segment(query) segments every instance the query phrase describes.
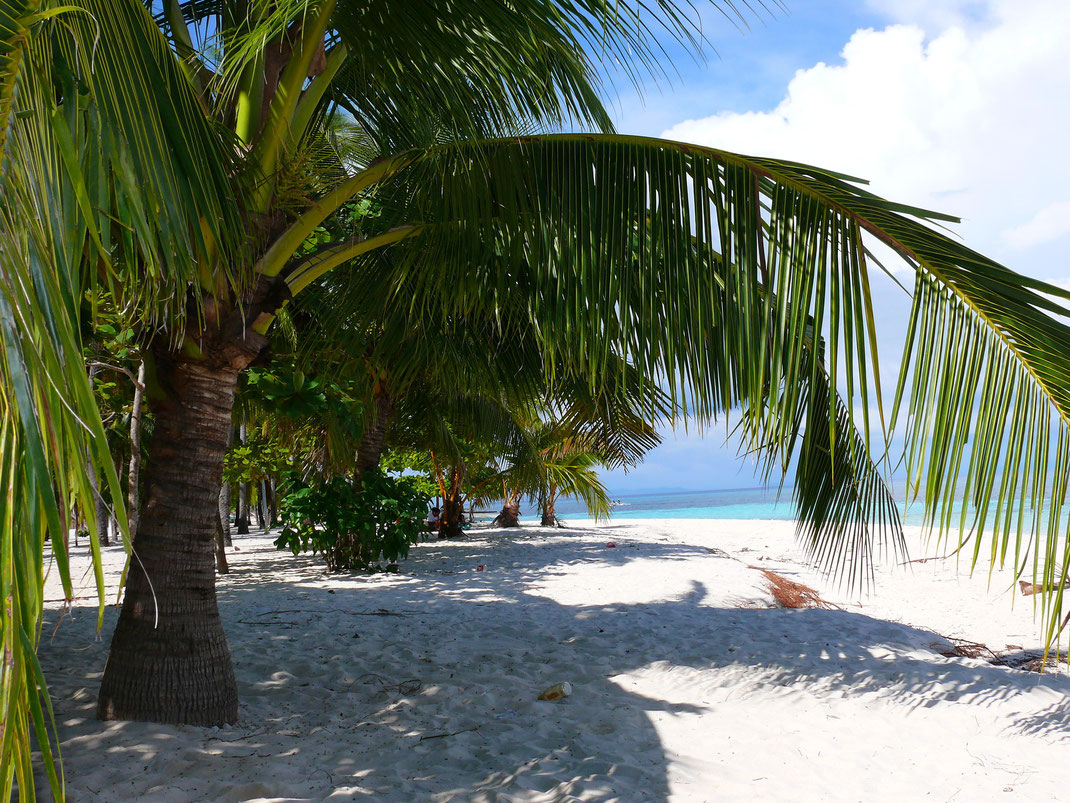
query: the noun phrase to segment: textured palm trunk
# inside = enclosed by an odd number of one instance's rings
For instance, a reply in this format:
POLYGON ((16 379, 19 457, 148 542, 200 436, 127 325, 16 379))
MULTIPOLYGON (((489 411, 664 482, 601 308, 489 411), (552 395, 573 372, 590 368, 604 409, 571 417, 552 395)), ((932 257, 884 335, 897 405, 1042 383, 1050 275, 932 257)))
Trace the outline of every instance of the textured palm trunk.
POLYGON ((463 534, 463 499, 451 497, 447 497, 443 503, 440 525, 440 538, 460 538, 463 534))
MULTIPOLYGON (((236 517, 235 525, 237 534, 248 534, 250 521, 249 498, 249 489, 248 484, 244 482, 240 482, 238 488, 238 495, 236 517)), ((247 430, 246 423, 243 421, 240 426, 239 431, 239 443, 245 445, 247 438, 247 430)))
POLYGON ((222 520, 217 516, 215 536, 216 571, 220 574, 229 574, 229 567, 225 550, 226 544, 222 520))
POLYGON ((94 493, 94 517, 96 522, 100 545, 104 546, 110 546, 109 527, 109 514, 108 507, 101 494, 99 486, 94 473, 90 478, 91 482, 91 487, 94 493))
POLYGON ((123 607, 115 630, 99 696, 98 715, 103 719, 129 719, 217 726, 237 720, 236 682, 218 611, 215 588, 215 542, 222 466, 239 366, 169 360, 170 354, 157 357, 157 373, 167 398, 159 403, 154 398, 155 427, 146 473, 147 491, 134 547, 139 559, 132 561, 123 607))
MULTIPOLYGON (((227 483, 221 483, 218 499, 218 510, 220 522, 223 530, 224 540, 225 547, 233 547, 230 510, 231 500, 231 486, 227 483)), ((227 437, 226 448, 228 451, 233 443, 233 427, 228 429, 227 437)))
POLYGON ((443 496, 442 514, 440 519, 439 538, 458 538, 463 536, 463 529, 464 519, 463 515, 464 499, 460 491, 461 477, 461 468, 454 466, 451 476, 451 483, 448 491, 443 496))
POLYGON ((130 428, 131 456, 129 461, 127 503, 129 532, 131 537, 135 537, 139 522, 140 504, 140 486, 142 415, 147 368, 146 361, 142 358, 134 385, 134 395, 131 409, 130 428))
POLYGON ((510 496, 506 501, 501 511, 496 517, 493 522, 493 526, 506 528, 513 527, 520 527, 519 518, 520 514, 519 499, 514 496, 510 496))
MULTIPOLYGON (((94 501, 93 518, 96 524, 99 542, 103 546, 110 546, 108 526, 108 508, 102 496, 99 481, 91 458, 88 463, 88 479, 94 501)), ((88 374, 91 386, 95 386, 100 369, 98 364, 90 366, 88 374)))
POLYGON ((556 516, 555 507, 557 494, 552 487, 544 502, 542 511, 541 526, 555 527, 560 523, 556 516))
POLYGON ((356 460, 356 481, 359 487, 360 478, 365 472, 378 470, 387 435, 393 420, 395 409, 395 398, 381 385, 375 396, 375 419, 365 427, 358 446, 356 460))
POLYGON ((224 544, 229 547, 233 545, 231 532, 230 511, 230 486, 225 483, 221 486, 218 498, 218 511, 220 522, 223 532, 224 544))

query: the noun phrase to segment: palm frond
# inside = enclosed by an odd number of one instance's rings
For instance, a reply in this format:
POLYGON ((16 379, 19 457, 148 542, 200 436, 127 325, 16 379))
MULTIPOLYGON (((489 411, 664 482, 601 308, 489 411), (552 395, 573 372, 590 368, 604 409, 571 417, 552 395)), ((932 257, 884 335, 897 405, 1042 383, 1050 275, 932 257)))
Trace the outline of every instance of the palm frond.
MULTIPOLYGON (((1057 433, 1044 428, 1043 408, 1062 416, 1067 409, 1067 327, 1058 319, 1068 292, 1015 274, 966 248, 931 226, 949 217, 882 200, 848 177, 797 163, 749 157, 697 146, 615 135, 554 135, 483 143, 430 149, 377 190, 389 196, 392 181, 417 210, 422 233, 397 247, 414 255, 398 263, 435 267, 406 277, 416 298, 444 300, 456 315, 492 294, 530 297, 534 323, 548 360, 571 365, 595 386, 605 378, 610 354, 619 354, 644 377, 657 378, 673 403, 684 404, 701 422, 742 405, 755 428, 780 441, 791 442, 804 426, 823 428, 828 454, 847 447, 849 462, 827 459, 821 476, 841 490, 807 493, 802 512, 822 529, 859 521, 896 539, 900 522, 888 514, 886 492, 856 487, 869 473, 874 439, 883 448, 885 425, 872 432, 870 417, 884 421, 869 277, 869 235, 892 248, 923 277, 917 308, 967 316, 999 346, 996 375, 1020 377, 1020 390, 1008 412, 1023 415, 1005 438, 1017 446, 994 453, 1033 464, 1028 493, 1053 487, 1039 482, 1042 443, 1054 450, 1057 433), (807 358, 807 343, 822 343, 817 359, 807 358), (819 393, 822 383, 837 393, 819 393)), ((963 327, 918 312, 913 325, 919 341, 945 332, 960 345, 934 364, 915 370, 912 463, 917 468, 920 444, 931 445, 927 503, 947 506, 950 485, 935 479, 964 435, 931 437, 949 406, 952 378, 968 378, 977 365, 962 359, 963 327)), ((981 487, 988 502, 1023 494, 1023 485, 1000 470, 1004 482, 981 487)), ((1004 387, 991 379, 991 404, 1009 404, 994 392, 1004 387)), ((1042 575, 1055 561, 1034 551, 1042 575)), ((958 420, 978 402, 955 402, 958 420)), ((808 451, 777 451, 781 462, 808 451)), ((992 467, 979 451, 971 462, 992 467)), ((811 451, 810 467, 823 464, 811 451)))
POLYGON ((1067 515, 1067 488, 1070 481, 1070 397, 1067 392, 1070 327, 1051 315, 1055 288, 1018 283, 1000 268, 975 255, 973 271, 949 270, 942 264, 931 265, 921 256, 895 414, 907 433, 908 495, 924 504, 926 525, 940 543, 949 539, 962 548, 971 540, 974 564, 984 553, 994 568, 1009 563, 1037 584, 1050 642, 1059 635, 1064 618, 1063 591, 1070 562, 1070 519, 1067 515))

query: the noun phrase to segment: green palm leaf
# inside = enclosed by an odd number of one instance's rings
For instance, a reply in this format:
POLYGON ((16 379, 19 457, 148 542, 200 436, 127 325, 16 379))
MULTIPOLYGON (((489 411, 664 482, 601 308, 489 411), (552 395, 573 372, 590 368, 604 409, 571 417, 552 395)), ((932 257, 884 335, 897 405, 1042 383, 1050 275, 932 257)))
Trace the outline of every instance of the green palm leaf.
MULTIPOLYGON (((405 165, 375 189, 388 211, 392 192, 416 205, 419 234, 396 247, 414 255, 398 263, 435 267, 406 275, 414 298, 448 300, 454 314, 515 293, 531 301, 532 318, 549 361, 570 365, 595 387, 609 375, 610 354, 619 354, 646 377, 658 377, 673 401, 704 421, 742 406, 756 431, 784 444, 807 432, 805 450, 776 450, 783 470, 792 455, 810 454, 806 477, 819 469, 827 490, 804 493, 803 510, 821 528, 853 521, 898 540, 899 522, 889 511, 887 490, 874 484, 870 409, 882 418, 882 395, 868 274, 871 259, 865 237, 872 236, 895 249, 921 276, 914 327, 919 339, 940 334, 944 357, 915 371, 911 393, 911 466, 928 468, 927 503, 946 511, 962 453, 953 445, 967 436, 960 428, 945 438, 946 420, 967 421, 966 413, 986 398, 1023 424, 1004 435, 995 457, 1016 467, 1030 463, 1028 494, 1046 492, 1038 477, 1057 461, 1043 457, 1041 444, 1056 444, 1042 410, 1064 414, 1068 388, 1061 355, 1067 353, 1067 327, 1057 319, 1067 292, 1011 273, 931 227, 948 217, 889 202, 866 191, 856 180, 809 166, 642 138, 611 135, 551 135, 434 148, 407 156, 405 165), (992 338, 988 396, 978 383, 985 373, 963 358, 962 337, 981 343, 992 338), (994 392, 1008 374, 1019 378, 1014 405, 994 392), (824 431, 827 455, 847 448, 846 459, 817 460, 817 427, 824 431), (816 337, 823 344, 819 360, 806 356, 816 337), (955 315, 973 322, 972 331, 950 325, 955 315), (952 386, 967 387, 963 400, 949 401, 952 386), (855 405, 867 411, 856 421, 855 405)), ((982 485, 980 496, 1006 510, 1000 499, 1023 498, 1024 487, 1000 467, 1001 483, 982 485)), ((1050 574, 1053 563, 1034 545, 1036 564, 1050 574)), ((993 466, 977 449, 971 464, 993 466)), ((414 223, 400 218, 381 225, 414 223)))

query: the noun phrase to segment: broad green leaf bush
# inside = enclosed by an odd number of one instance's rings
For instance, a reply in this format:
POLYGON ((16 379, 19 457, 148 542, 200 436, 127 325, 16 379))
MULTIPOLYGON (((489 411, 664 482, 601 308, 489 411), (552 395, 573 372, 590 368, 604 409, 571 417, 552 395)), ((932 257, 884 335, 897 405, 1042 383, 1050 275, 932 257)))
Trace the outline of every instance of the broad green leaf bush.
POLYGON ((307 483, 294 476, 287 481, 280 505, 283 530, 274 543, 278 549, 289 549, 295 556, 305 551, 323 555, 329 571, 377 571, 382 559, 391 564, 407 556, 410 546, 418 541, 431 497, 419 490, 410 478, 365 472, 359 489, 346 478, 339 477, 307 483))

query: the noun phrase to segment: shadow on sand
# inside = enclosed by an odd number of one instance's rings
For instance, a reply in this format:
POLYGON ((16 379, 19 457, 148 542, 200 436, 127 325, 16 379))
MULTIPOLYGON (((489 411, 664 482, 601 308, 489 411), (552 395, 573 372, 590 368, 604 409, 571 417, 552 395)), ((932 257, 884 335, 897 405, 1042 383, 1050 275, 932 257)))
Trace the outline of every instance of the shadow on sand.
MULTIPOLYGON (((73 800, 117 800, 169 795, 169 799, 245 800, 250 798, 416 800, 613 800, 641 788, 643 800, 666 800, 670 761, 650 716, 659 712, 681 717, 708 715, 733 682, 742 696, 779 687, 820 698, 879 694, 909 711, 950 701, 985 707, 1037 685, 1035 676, 969 661, 948 660, 916 648, 940 639, 931 633, 845 611, 716 607, 709 602, 711 589, 694 581, 676 598, 626 604, 591 602, 565 605, 546 596, 546 581, 560 583, 589 569, 623 568, 635 561, 726 560, 703 546, 644 542, 607 550, 601 541, 533 530, 474 532, 467 541, 418 545, 398 576, 326 577, 315 559, 274 552, 269 545, 242 540, 218 595, 239 681, 241 723, 227 730, 94 721, 95 697, 117 611, 110 608, 102 639, 94 637, 95 608, 77 606, 48 644, 56 611, 47 618, 41 660, 52 688, 73 800), (654 666, 665 672, 702 671, 708 679, 695 699, 673 702, 642 695, 621 679, 654 666), (568 679, 577 690, 572 698, 556 704, 534 701, 543 687, 568 679)), ((1018 732, 1063 737, 1070 732, 1070 706, 1058 704, 1015 723, 1018 732)), ((1070 692, 1067 678, 1051 678, 1054 687, 1070 692)))

